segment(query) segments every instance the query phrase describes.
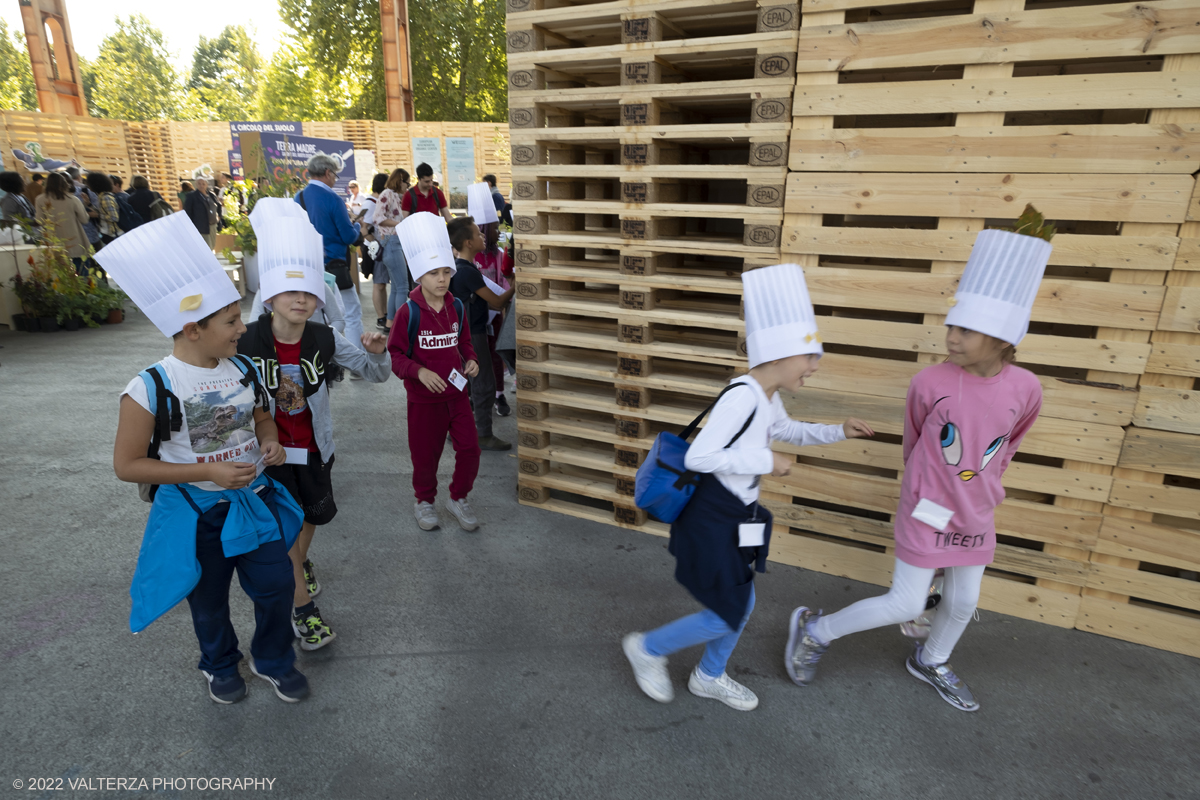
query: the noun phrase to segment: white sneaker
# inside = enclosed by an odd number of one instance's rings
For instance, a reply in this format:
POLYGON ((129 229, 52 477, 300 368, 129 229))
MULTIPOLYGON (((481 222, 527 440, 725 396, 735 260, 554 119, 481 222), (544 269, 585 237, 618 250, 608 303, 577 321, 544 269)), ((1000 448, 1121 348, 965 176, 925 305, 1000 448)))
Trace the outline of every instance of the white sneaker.
POLYGON ((622 642, 622 648, 632 667, 637 684, 647 696, 661 703, 670 703, 674 698, 674 692, 667 670, 667 658, 663 656, 652 656, 646 652, 644 645, 645 634, 636 632, 626 635, 622 642))
POLYGON ((755 709, 758 704, 758 698, 753 692, 743 685, 735 681, 723 672, 721 676, 710 681, 705 680, 700 677, 698 667, 692 673, 689 679, 688 686, 689 691, 699 697, 717 700, 737 710, 746 711, 755 709))
POLYGON ((416 502, 414 508, 415 516, 420 528, 427 531, 439 529, 440 522, 436 511, 432 503, 424 502, 416 502))
POLYGON ((479 523, 470 506, 466 497, 459 500, 447 499, 445 507, 457 520, 462 528, 467 532, 474 531, 479 528, 479 523))

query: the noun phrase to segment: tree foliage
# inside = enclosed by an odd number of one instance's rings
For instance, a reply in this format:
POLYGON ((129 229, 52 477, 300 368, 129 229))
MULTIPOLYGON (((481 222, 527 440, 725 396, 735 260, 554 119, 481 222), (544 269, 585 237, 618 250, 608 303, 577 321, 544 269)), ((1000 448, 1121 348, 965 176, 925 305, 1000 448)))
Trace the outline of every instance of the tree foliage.
POLYGON ((199 101, 211 114, 211 118, 219 120, 250 119, 256 112, 258 83, 264 64, 255 44, 242 26, 229 25, 218 36, 211 39, 201 36, 193 57, 193 63, 186 89, 196 93, 199 101))
POLYGON ((85 88, 90 85, 88 95, 89 109, 94 116, 130 120, 178 119, 182 103, 179 75, 171 64, 164 36, 144 15, 136 14, 126 18, 116 17, 116 31, 102 41, 97 59, 88 63, 84 78, 85 88))
POLYGON ((385 89, 381 40, 381 26, 378 0, 279 0, 281 18, 293 29, 293 40, 297 47, 305 50, 314 69, 323 77, 325 84, 335 94, 327 100, 343 110, 339 118, 386 119, 385 89))
POLYGON ((37 99, 31 64, 24 36, 20 30, 10 30, 6 21, 0 19, 0 108, 11 110, 38 110, 37 99))
POLYGON ((410 0, 409 9, 414 88, 414 104, 417 118, 421 120, 472 121, 507 121, 507 71, 504 3, 500 0, 410 0))
MULTIPOLYGON (((418 119, 461 121, 506 121, 507 109, 504 7, 502 0, 410 0, 408 5, 413 75, 414 108, 418 119)), ((330 83, 347 81, 344 118, 386 119, 386 108, 379 0, 280 0, 281 17, 294 29, 297 45, 303 47, 330 83)))
POLYGON ((334 101, 338 87, 330 85, 327 75, 315 67, 308 51, 293 39, 284 43, 273 57, 262 78, 258 99, 258 118, 266 120, 287 120, 300 121, 341 119, 342 107, 334 101))

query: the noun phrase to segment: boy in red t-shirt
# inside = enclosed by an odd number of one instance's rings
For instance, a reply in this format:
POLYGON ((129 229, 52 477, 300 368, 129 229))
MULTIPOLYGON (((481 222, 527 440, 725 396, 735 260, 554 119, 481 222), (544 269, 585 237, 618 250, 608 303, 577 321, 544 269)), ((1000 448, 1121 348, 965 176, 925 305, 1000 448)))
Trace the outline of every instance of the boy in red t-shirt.
POLYGON ((450 279, 457 269, 444 222, 433 214, 421 212, 408 217, 396 229, 412 275, 418 285, 398 309, 387 346, 391 355, 393 372, 404 381, 408 396, 407 408, 408 442, 413 465, 414 511, 420 529, 433 530, 440 526, 434 503, 437 490, 437 468, 448 433, 457 457, 445 507, 466 531, 475 531, 479 524, 467 500, 478 471, 481 452, 465 380, 478 374, 479 367, 462 305, 449 294, 450 279), (412 324, 414 311, 420 317, 412 324), (410 340, 410 327, 415 329, 410 340))
POLYGON ((317 526, 329 524, 337 513, 330 474, 335 460, 332 415, 329 399, 329 368, 335 364, 358 372, 371 382, 383 382, 389 378, 384 337, 376 333, 361 335, 361 349, 332 328, 310 320, 324 301, 322 238, 305 216, 298 216, 289 201, 263 197, 256 205, 251 220, 258 242, 261 287, 265 314, 248 325, 238 344, 238 352, 251 358, 263 375, 279 437, 287 455, 286 463, 268 468, 270 477, 285 487, 304 511, 304 524, 290 552, 295 580, 292 627, 304 651, 321 649, 336 637, 312 599, 322 590, 308 553, 317 526))
POLYGON ((442 216, 447 224, 452 219, 445 196, 434 184, 432 167, 425 162, 416 167, 417 184, 404 194, 401 204, 401 216, 402 220, 415 213, 424 212, 442 216))

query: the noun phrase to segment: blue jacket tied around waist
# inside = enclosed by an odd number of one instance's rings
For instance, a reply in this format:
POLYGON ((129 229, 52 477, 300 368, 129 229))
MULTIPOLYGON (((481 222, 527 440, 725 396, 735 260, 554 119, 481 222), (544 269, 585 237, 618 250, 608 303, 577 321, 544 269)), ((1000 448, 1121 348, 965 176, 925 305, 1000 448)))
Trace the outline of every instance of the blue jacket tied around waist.
POLYGON ((199 582, 201 571, 196 555, 196 530, 199 517, 223 499, 230 503, 221 534, 224 556, 233 557, 253 551, 263 544, 282 537, 289 551, 303 525, 303 511, 287 491, 263 473, 248 487, 239 490, 205 491, 182 485, 162 485, 156 494, 143 538, 130 591, 132 602, 130 629, 137 634, 188 596, 199 582), (275 514, 254 490, 262 487, 272 487, 275 514))

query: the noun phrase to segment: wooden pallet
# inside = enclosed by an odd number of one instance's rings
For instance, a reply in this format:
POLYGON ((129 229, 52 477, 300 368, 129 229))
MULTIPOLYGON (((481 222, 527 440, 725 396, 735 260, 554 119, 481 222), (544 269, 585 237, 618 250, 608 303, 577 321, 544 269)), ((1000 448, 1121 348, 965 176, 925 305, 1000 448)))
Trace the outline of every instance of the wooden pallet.
MULTIPOLYGON (((897 330, 898 312, 910 313, 938 339, 945 308, 936 305, 960 274, 976 230, 1016 216, 1008 204, 1032 202, 1050 216, 1065 220, 1020 358, 1044 378, 1075 378, 1091 393, 1110 383, 1124 388, 1104 431, 1088 430, 1087 439, 1108 447, 1085 454, 1072 448, 1022 448, 1046 471, 1043 484, 1010 490, 1010 498, 1080 517, 1060 538, 1032 537, 1063 571, 1061 575, 1017 570, 1043 588, 1073 597, 1079 627, 1109 634, 1128 623, 1131 639, 1163 645, 1154 625, 1176 632, 1187 628, 1186 614, 1127 603, 1115 612, 1108 607, 1131 596, 1152 602, 1163 597, 1144 585, 1124 597, 1098 588, 1112 570, 1138 570, 1139 563, 1101 552, 1113 518, 1128 526, 1147 522, 1148 512, 1127 507, 1128 499, 1163 479, 1114 463, 1111 444, 1121 445, 1139 417, 1170 415, 1172 384, 1145 390, 1160 313, 1173 295, 1168 277, 1185 248, 1180 226, 1188 223, 1200 135, 1200 85, 1193 79, 1199 47, 1196 0, 1045 8, 1017 0, 905 4, 851 0, 805 1, 789 159, 792 170, 783 248, 806 266, 811 284, 860 277, 875 290, 889 286, 882 270, 929 301, 912 303, 897 295, 889 305, 859 304, 833 313, 858 318, 851 326, 879 347, 878 335, 897 330), (1071 478, 1080 478, 1089 491, 1067 493, 1071 478), (1123 404, 1135 389, 1139 401, 1132 410, 1123 404)), ((1040 423, 1089 424, 1090 399, 1073 409, 1051 409, 1049 392, 1040 423)), ((1158 358, 1178 373, 1187 354, 1164 334, 1158 358)), ((918 364, 939 357, 928 342, 912 339, 918 364)), ((853 299, 845 291, 818 298, 840 305, 853 299)))
POLYGON ((758 33, 784 33, 796 31, 799 25, 799 9, 794 2, 775 3, 767 2, 684 0, 622 0, 592 3, 559 3, 548 0, 508 0, 506 26, 509 58, 528 52, 587 48, 596 49, 616 45, 690 39, 746 37, 758 33))
POLYGON ((175 182, 171 176, 171 166, 172 158, 169 134, 165 122, 151 122, 125 122, 125 136, 129 162, 130 178, 134 175, 142 175, 148 179, 152 190, 160 192, 166 198, 174 195, 175 182))
POLYGON ((167 123, 172 151, 172 177, 177 180, 191 180, 193 171, 204 164, 209 164, 215 172, 228 170, 228 152, 233 146, 228 122, 171 122, 167 123))

